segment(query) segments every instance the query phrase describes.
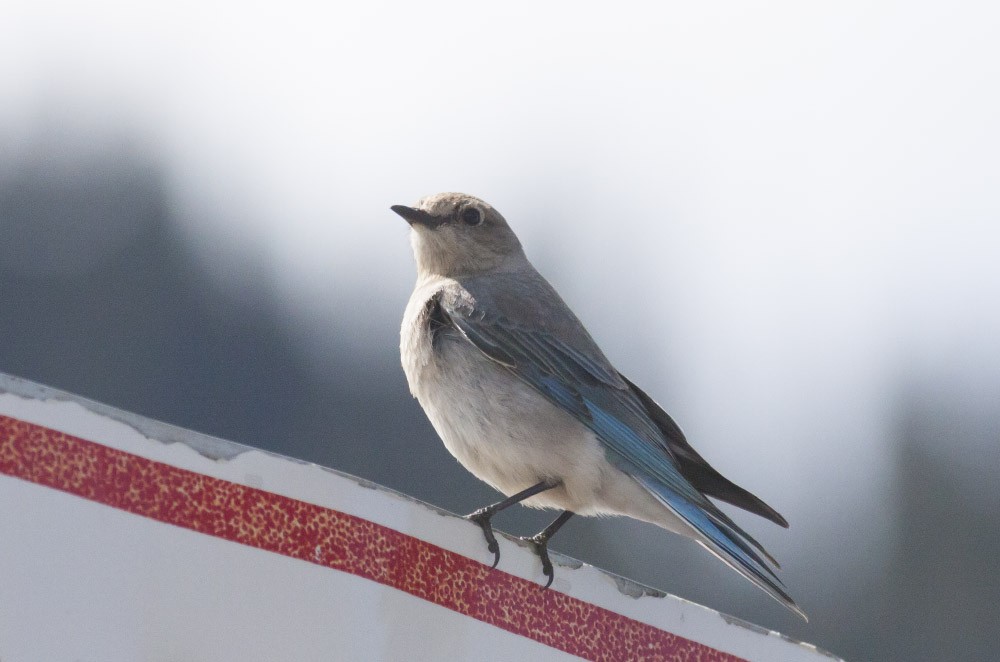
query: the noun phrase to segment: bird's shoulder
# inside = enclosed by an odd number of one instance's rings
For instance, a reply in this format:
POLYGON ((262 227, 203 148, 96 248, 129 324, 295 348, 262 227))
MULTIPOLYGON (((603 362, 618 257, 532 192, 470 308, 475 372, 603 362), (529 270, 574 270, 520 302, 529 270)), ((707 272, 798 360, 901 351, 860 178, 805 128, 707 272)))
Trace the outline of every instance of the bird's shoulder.
POLYGON ((467 317, 518 328, 558 335, 570 336, 577 332, 587 333, 582 324, 551 285, 537 272, 514 271, 493 273, 453 279, 441 287, 440 298, 443 305, 457 313, 467 317))
POLYGON ((486 328, 531 353, 550 354, 554 352, 560 355, 560 362, 574 364, 593 375, 599 382, 621 389, 628 387, 581 322, 552 286, 534 270, 497 273, 453 280, 443 285, 437 292, 439 304, 450 316, 459 316, 464 323, 486 328))

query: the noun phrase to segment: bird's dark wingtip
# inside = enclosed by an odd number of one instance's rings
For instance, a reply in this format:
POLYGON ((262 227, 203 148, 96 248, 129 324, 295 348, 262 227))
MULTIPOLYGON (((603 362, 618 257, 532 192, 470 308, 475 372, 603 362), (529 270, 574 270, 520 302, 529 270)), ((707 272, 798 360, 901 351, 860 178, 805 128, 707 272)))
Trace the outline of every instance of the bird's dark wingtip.
POLYGON ((789 529, 789 523, 782 515, 758 498, 759 505, 761 506, 760 510, 756 513, 764 517, 770 521, 786 529, 789 529))

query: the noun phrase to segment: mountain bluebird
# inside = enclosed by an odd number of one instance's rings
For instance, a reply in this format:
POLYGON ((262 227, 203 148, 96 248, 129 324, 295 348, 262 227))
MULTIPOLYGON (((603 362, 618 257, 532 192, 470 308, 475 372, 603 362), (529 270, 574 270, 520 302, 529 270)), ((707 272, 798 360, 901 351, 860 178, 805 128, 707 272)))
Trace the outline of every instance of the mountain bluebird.
POLYGON ((475 475, 509 497, 466 516, 481 527, 497 566, 500 551, 489 520, 495 513, 514 504, 562 510, 557 520, 529 540, 538 552, 550 586, 554 573, 547 551, 548 540, 573 515, 625 515, 694 539, 710 552, 794 612, 805 618, 768 564, 777 565, 771 555, 706 497, 717 498, 787 527, 785 519, 764 502, 720 475, 690 446, 680 428, 657 403, 614 368, 567 305, 527 259, 519 241, 502 216, 487 203, 465 194, 443 193, 422 199, 416 207, 392 206, 392 210, 409 222, 418 275, 401 327, 401 358, 409 386, 449 451, 475 475))

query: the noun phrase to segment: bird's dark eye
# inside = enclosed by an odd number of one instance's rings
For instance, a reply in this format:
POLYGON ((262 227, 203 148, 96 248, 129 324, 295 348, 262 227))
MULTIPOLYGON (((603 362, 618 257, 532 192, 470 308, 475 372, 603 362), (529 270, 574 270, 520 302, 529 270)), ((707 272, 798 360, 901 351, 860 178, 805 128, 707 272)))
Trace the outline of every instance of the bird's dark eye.
POLYGON ((461 212, 461 218, 464 223, 470 226, 478 226, 482 221, 482 216, 480 210, 474 207, 468 207, 461 212))

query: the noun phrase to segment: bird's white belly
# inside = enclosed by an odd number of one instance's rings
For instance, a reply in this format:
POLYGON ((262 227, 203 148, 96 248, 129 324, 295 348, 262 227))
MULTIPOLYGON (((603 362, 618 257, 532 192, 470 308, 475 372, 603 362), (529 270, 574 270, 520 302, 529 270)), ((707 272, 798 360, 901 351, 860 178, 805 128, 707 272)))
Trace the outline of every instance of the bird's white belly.
MULTIPOLYGON (((597 467, 604 462, 599 446, 589 431, 569 415, 559 410, 501 366, 484 357, 476 348, 463 341, 446 337, 438 340, 433 361, 425 370, 417 396, 448 450, 471 472, 504 493, 510 495, 547 479, 564 482, 584 482, 592 486, 599 478, 597 467)), ((551 505, 556 489, 533 499, 525 505, 564 507, 561 503, 551 505)))

